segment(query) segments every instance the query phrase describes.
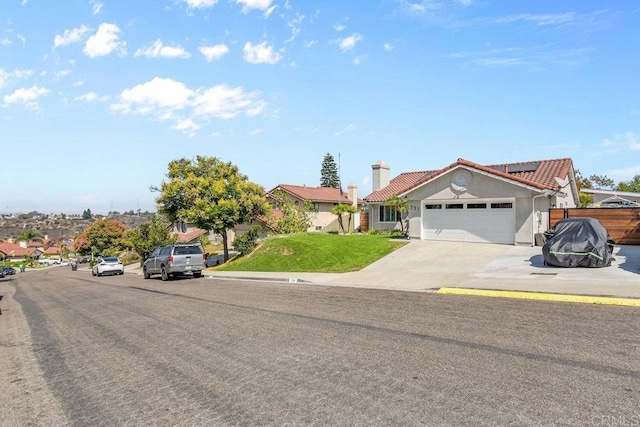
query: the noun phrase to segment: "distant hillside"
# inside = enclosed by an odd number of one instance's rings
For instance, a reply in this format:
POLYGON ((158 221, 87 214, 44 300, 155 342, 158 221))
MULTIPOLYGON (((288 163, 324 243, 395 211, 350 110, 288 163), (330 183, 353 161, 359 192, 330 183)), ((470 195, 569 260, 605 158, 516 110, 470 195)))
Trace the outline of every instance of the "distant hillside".
MULTIPOLYGON (((16 237, 28 230, 34 230, 38 232, 52 240, 56 241, 73 238, 82 232, 96 220, 104 218, 104 216, 94 216, 92 219, 86 220, 79 216, 70 217, 39 215, 28 215, 25 214, 17 216, 0 216, 0 240, 5 240, 16 237)), ((140 215, 136 214, 131 215, 125 214, 120 214, 110 215, 108 218, 120 221, 130 228, 134 228, 145 222, 150 221, 152 213, 141 213, 140 215)))

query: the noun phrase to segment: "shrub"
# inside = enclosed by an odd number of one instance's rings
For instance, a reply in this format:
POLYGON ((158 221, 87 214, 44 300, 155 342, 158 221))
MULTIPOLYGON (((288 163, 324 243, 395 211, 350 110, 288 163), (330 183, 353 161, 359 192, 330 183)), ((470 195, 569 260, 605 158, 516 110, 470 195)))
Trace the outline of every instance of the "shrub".
POLYGON ((247 255, 251 253, 255 248, 257 244, 258 236, 258 232, 259 228, 256 226, 250 228, 247 232, 235 238, 233 244, 234 249, 238 251, 243 255, 247 255))

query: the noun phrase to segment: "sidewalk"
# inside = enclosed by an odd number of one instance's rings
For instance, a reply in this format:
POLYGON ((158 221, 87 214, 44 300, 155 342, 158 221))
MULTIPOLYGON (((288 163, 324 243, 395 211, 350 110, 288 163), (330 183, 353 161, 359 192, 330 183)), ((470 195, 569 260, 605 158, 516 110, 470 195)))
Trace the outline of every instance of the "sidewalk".
POLYGON ((517 291, 582 296, 608 296, 622 298, 640 298, 640 246, 617 246, 614 251, 615 259, 610 267, 594 269, 586 268, 563 268, 544 266, 541 247, 529 247, 471 243, 422 241, 410 241, 407 245, 384 258, 357 272, 341 273, 229 272, 205 272, 206 276, 212 278, 246 280, 263 280, 331 286, 341 286, 421 292, 436 292, 443 288, 462 288, 478 290, 517 291))

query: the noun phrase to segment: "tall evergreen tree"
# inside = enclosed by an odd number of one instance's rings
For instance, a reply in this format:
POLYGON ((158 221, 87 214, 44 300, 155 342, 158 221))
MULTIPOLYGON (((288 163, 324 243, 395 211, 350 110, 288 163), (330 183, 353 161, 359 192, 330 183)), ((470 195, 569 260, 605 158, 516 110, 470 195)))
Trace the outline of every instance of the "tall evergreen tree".
POLYGON ((338 188, 340 187, 338 172, 335 160, 331 154, 327 153, 324 157, 322 164, 320 185, 321 187, 338 188))

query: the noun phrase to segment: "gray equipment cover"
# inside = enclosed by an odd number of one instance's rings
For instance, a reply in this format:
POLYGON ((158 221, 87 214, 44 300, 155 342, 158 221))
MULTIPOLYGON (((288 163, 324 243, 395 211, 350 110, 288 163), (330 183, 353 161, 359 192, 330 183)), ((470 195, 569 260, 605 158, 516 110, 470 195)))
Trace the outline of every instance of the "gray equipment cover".
POLYGON ((558 222, 553 229, 545 233, 547 240, 542 248, 545 264, 560 267, 589 267, 594 268, 610 266, 612 259, 612 254, 614 242, 602 224, 594 218, 568 218, 558 222))

